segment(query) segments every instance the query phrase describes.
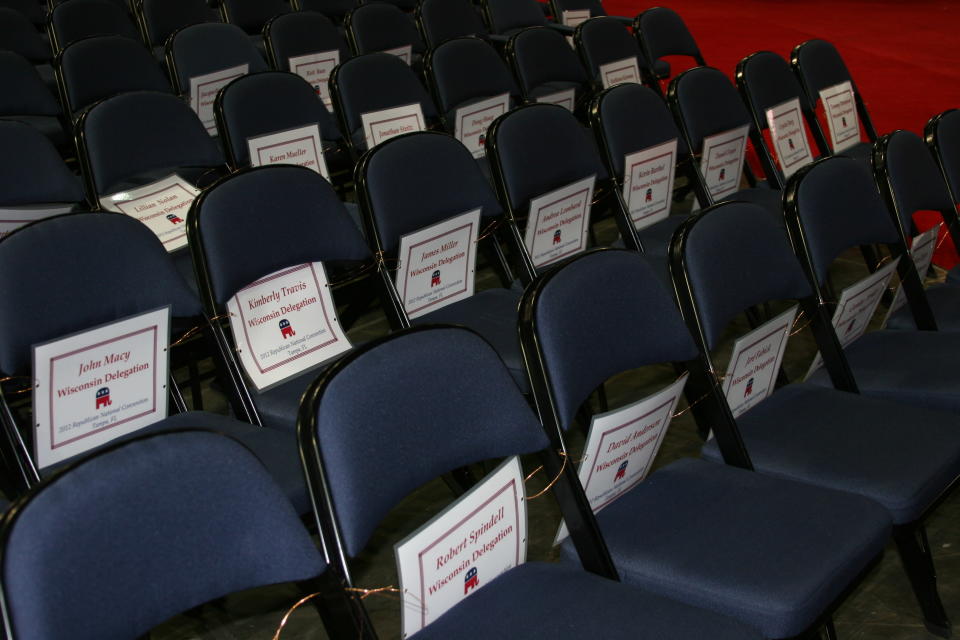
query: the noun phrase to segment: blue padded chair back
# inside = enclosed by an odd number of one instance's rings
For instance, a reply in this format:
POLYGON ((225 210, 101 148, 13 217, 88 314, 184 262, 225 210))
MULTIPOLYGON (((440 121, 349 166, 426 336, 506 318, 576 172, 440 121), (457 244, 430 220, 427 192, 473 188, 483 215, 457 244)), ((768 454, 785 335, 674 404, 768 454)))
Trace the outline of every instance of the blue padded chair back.
MULTIPOLYGON (((766 110, 796 98, 803 110, 811 110, 813 106, 786 60, 778 54, 768 51, 762 51, 747 57, 742 67, 742 81, 747 86, 753 112, 763 114, 766 110)), ((767 126, 765 118, 761 118, 761 127, 766 130, 767 126)))
POLYGON ((952 109, 940 115, 936 122, 936 126, 932 133, 943 169, 953 194, 955 198, 960 198, 960 110, 952 109))
MULTIPOLYGON (((316 434, 327 481, 348 556, 359 554, 382 517, 412 490, 452 469, 482 460, 542 450, 549 444, 532 411, 493 348, 476 334, 464 328, 440 327, 403 331, 341 360, 315 400, 316 434), (429 376, 410 375, 411 371, 430 371, 429 376)), ((301 444, 306 425, 301 418, 301 444)))
POLYGON ((737 91, 727 76, 719 70, 708 67, 697 67, 684 72, 674 79, 672 86, 675 90, 676 102, 689 137, 689 142, 695 152, 702 149, 703 138, 745 125, 753 125, 752 119, 737 91))
POLYGON ((5 303, 0 308, 0 370, 7 373, 27 371, 31 365, 31 346, 166 305, 172 305, 172 316, 191 317, 200 314, 199 303, 180 274, 159 239, 142 222, 122 214, 82 213, 53 217, 19 229, 0 242, 0 287, 5 303))
POLYGON ((684 269, 697 310, 698 316, 710 350, 717 345, 728 323, 738 314, 750 307, 767 301, 804 298, 812 294, 809 282, 793 251, 784 226, 764 209, 752 203, 726 202, 712 208, 688 223, 684 241, 680 246, 684 269))
POLYGON ((246 64, 250 73, 267 70, 267 65, 258 50, 241 28, 231 24, 208 23, 191 25, 175 33, 167 43, 168 51, 175 61, 177 81, 183 93, 189 91, 190 78, 246 64))
POLYGON ((493 33, 501 34, 532 26, 544 26, 548 23, 539 3, 535 0, 485 0, 490 26, 493 33))
POLYGON ((635 84, 622 84, 604 92, 598 101, 598 114, 610 157, 618 179, 623 180, 625 155, 677 138, 678 156, 685 156, 688 152, 686 143, 662 98, 653 89, 635 84))
POLYGON ((263 276, 289 266, 316 261, 339 262, 368 260, 371 254, 362 236, 329 183, 318 174, 306 168, 288 165, 274 165, 243 171, 215 184, 202 195, 190 215, 195 217, 215 305, 223 305, 240 289, 263 276), (239 255, 246 256, 242 261, 235 258, 239 255))
POLYGON ((151 53, 141 44, 123 36, 99 36, 75 42, 62 51, 59 61, 71 110, 75 113, 102 99, 121 93, 140 90, 173 93, 167 77, 151 53))
POLYGON ((46 136, 29 125, 13 121, 0 121, 0 146, 4 151, 0 156, 0 206, 19 206, 50 203, 78 203, 84 199, 83 189, 79 179, 70 171, 56 149, 46 136))
POLYGON ((796 47, 794 54, 800 78, 812 102, 819 100, 819 92, 824 89, 849 80, 856 91, 856 86, 840 54, 832 44, 823 40, 814 39, 807 41, 796 47))
POLYGON ((288 13, 292 10, 288 3, 283 0, 222 0, 222 5, 228 22, 238 26, 249 34, 259 34, 268 20, 277 15, 288 13))
POLYGON ((907 235, 911 234, 913 213, 921 210, 948 211, 954 210, 951 194, 941 172, 923 139, 913 132, 901 130, 889 134, 886 145, 885 164, 893 197, 896 201, 901 215, 901 225, 907 235))
POLYGON ((219 22, 219 17, 216 12, 211 9, 204 0, 141 0, 141 11, 149 42, 151 46, 162 46, 168 37, 176 31, 190 25, 208 22, 219 22))
POLYGON ((525 213, 531 199, 594 174, 600 179, 606 175, 596 146, 573 115, 566 109, 557 105, 537 104, 519 108, 501 117, 492 131, 506 191, 514 212, 525 213))
POLYGON ((341 21, 347 13, 358 5, 358 0, 295 0, 301 11, 315 11, 321 13, 326 16, 341 21))
MULTIPOLYGON (((0 51, 0 82, 5 89, 0 94, 0 116, 15 115, 41 115, 56 116, 61 112, 56 99, 40 77, 33 65, 23 56, 13 51, 0 51)), ((0 14, 0 22, 4 19, 0 14)))
POLYGON ((81 121, 81 133, 88 154, 94 182, 98 194, 112 193, 114 187, 130 177, 169 167, 188 166, 218 166, 224 163, 223 154, 215 140, 211 138, 197 116, 185 102, 173 95, 150 92, 132 92, 109 98, 93 106, 81 121))
POLYGON ((374 2, 359 6, 348 14, 347 21, 348 29, 352 36, 357 54, 372 53, 410 45, 414 53, 424 52, 424 44, 411 18, 395 5, 383 2, 374 2))
POLYGON ((558 81, 575 82, 585 86, 588 81, 587 74, 575 53, 560 33, 548 27, 533 27, 516 34, 511 40, 516 74, 522 89, 525 93, 545 83, 558 81))
POLYGON ((61 49, 73 42, 88 37, 100 35, 119 35, 139 41, 140 35, 129 14, 116 4, 107 0, 71 0, 55 7, 51 14, 51 25, 56 36, 57 44, 61 49))
POLYGON ((29 19, 21 13, 11 8, 5 7, 0 7, 0 50, 11 51, 17 53, 36 64, 49 61, 52 56, 50 47, 43 39, 29 19))
POLYGON ((397 137, 382 144, 369 156, 362 168, 362 185, 374 218, 382 250, 389 253, 395 251, 402 235, 480 207, 482 219, 502 215, 502 210, 488 182, 470 152, 457 140, 445 134, 428 132, 421 132, 397 137))
POLYGON ((336 26, 324 15, 315 11, 301 11, 275 17, 266 27, 273 56, 276 63, 276 69, 286 71, 290 69, 289 58, 299 56, 334 50, 339 51, 339 62, 343 62, 352 56, 345 39, 336 26))
POLYGON ((830 264, 845 250, 853 246, 869 244, 894 243, 899 240, 899 234, 877 188, 869 169, 860 161, 844 156, 837 156, 821 160, 807 168, 796 183, 796 207, 803 228, 808 250, 819 282, 825 281, 830 264))
POLYGON ((288 72, 268 71, 238 78, 222 89, 219 99, 226 127, 220 134, 228 137, 234 166, 243 166, 250 163, 247 138, 314 124, 318 124, 323 140, 338 140, 342 137, 332 115, 318 98, 312 85, 301 77, 288 72))
POLYGON ((451 39, 474 35, 487 35, 488 31, 479 14, 469 0, 422 0, 418 8, 419 21, 427 47, 431 49, 451 39))
POLYGON ((611 17, 594 17, 578 26, 580 51, 591 77, 600 85, 599 67, 605 64, 629 58, 636 58, 640 70, 649 67, 635 39, 629 32, 626 27, 616 19, 611 17))
POLYGON ((27 18, 36 28, 41 29, 46 25, 46 16, 44 10, 41 6, 41 3, 36 0, 0 0, 0 7, 4 7, 16 10, 27 18))
POLYGON ((109 449, 59 474, 19 503, 4 522, 2 568, 5 609, 17 637, 50 640, 139 637, 172 616, 229 593, 254 587, 313 578, 322 573, 326 565, 288 500, 256 457, 240 443, 216 433, 190 430, 138 438, 109 449), (103 602, 111 602, 110 613, 103 612, 103 602))
POLYGON ((341 64, 336 75, 339 95, 347 125, 351 134, 361 130, 363 113, 415 103, 420 103, 424 116, 428 121, 438 116, 433 101, 413 70, 397 56, 384 53, 374 53, 355 57, 341 64))
POLYGON ((441 110, 449 112, 469 102, 509 93, 513 104, 519 101, 519 89, 508 67, 496 50, 489 44, 480 39, 467 37, 447 41, 434 49, 431 55, 429 68, 433 75, 441 110))
POLYGON ((674 55, 682 55, 692 57, 701 56, 700 51, 692 35, 680 15, 671 9, 664 7, 655 7, 645 11, 638 16, 641 37, 651 61, 656 61, 665 56, 674 55))
POLYGON ((554 270, 536 290, 532 313, 533 325, 563 429, 569 428, 578 408, 599 385, 615 374, 654 363, 691 360, 697 356, 697 350, 670 293, 641 254, 619 250, 600 250, 586 253, 554 270))

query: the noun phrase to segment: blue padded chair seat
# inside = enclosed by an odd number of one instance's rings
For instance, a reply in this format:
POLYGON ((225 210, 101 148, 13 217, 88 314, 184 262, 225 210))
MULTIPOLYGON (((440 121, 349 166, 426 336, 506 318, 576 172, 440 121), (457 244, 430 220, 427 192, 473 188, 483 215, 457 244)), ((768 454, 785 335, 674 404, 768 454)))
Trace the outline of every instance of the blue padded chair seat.
POLYGON ((276 386, 259 393, 252 389, 253 398, 263 426, 295 434, 296 430, 297 413, 302 395, 310 384, 328 365, 323 365, 276 386))
POLYGON ((567 565, 529 562, 506 572, 411 637, 420 640, 457 638, 461 640, 496 638, 540 638, 552 640, 559 638, 633 638, 637 640, 658 640, 706 638, 713 640, 746 640, 761 637, 755 631, 725 617, 650 594, 567 565))
MULTIPOLYGON (((755 468, 762 473, 862 495, 887 507, 895 524, 907 523, 918 519, 960 472, 960 420, 948 413, 924 410, 836 390, 799 383, 786 386, 736 420, 755 468)), ((703 457, 722 462, 716 440, 712 439, 703 446, 703 457)))
POLYGON ((960 264, 959 264, 949 270, 947 274, 946 281, 947 284, 956 284, 960 285, 960 264))
POLYGON ((671 67, 669 63, 663 60, 658 60, 653 63, 653 70, 658 79, 665 79, 670 77, 671 67))
POLYGON ((576 89, 578 93, 574 96, 578 101, 582 96, 580 94, 582 87, 581 83, 573 81, 562 81, 558 80, 544 83, 530 89, 529 94, 529 98, 534 101, 538 98, 550 95, 561 91, 565 91, 571 89, 576 89))
POLYGON ((679 225, 690 216, 687 214, 672 215, 639 231, 638 234, 643 246, 644 253, 659 256, 666 256, 668 252, 671 240, 674 232, 679 225))
MULTIPOLYGON (((873 331, 862 336, 843 351, 862 394, 908 404, 958 413, 960 409, 960 371, 956 366, 956 354, 960 353, 960 334, 952 332, 910 331, 873 331)), ((825 368, 821 368, 810 377, 808 381, 821 386, 833 387, 825 368)))
MULTIPOLYGON (((699 459, 686 458, 661 469, 597 514, 607 545, 624 582, 688 604, 721 613, 757 628, 766 638, 783 638, 802 633, 882 551, 891 531, 890 517, 881 505, 860 496, 813 487, 699 459), (794 543, 796 531, 803 531, 807 545, 799 546, 794 543)), ((562 549, 566 558, 576 557, 569 538, 562 549)))
MULTIPOLYGON (((960 286, 952 284, 934 285, 927 288, 926 295, 934 315, 939 331, 960 331, 960 286)), ((905 305, 891 316, 887 323, 886 328, 896 330, 916 330, 916 325, 910 312, 909 307, 905 305)))
POLYGON ((734 201, 740 201, 753 203, 758 205, 776 215, 778 219, 782 218, 782 193, 780 190, 769 188, 765 186, 759 186, 756 188, 750 188, 741 190, 722 199, 721 202, 734 201))
POLYGON ((477 292, 471 297, 412 320, 412 324, 428 324, 439 323, 464 325, 477 332, 491 344, 506 366, 523 394, 529 393, 529 384, 521 353, 517 329, 520 294, 512 290, 498 288, 477 292))
POLYGON ((872 161, 872 153, 873 147, 872 143, 860 142, 854 146, 836 154, 850 157, 870 165, 872 161))
POLYGON ((0 119, 18 121, 35 128, 46 136, 56 148, 62 148, 72 143, 67 136, 60 121, 56 116, 36 115, 3 115, 0 119))

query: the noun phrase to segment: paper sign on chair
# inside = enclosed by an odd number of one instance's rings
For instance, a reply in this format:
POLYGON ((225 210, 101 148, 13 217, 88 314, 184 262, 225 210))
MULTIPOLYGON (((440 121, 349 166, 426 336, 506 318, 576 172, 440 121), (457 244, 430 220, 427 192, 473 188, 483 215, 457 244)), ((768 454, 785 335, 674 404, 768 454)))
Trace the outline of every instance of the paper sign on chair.
POLYGON ((0 240, 21 226, 52 216, 72 211, 74 205, 68 204, 58 205, 46 204, 9 208, 0 208, 0 240))
POLYGON ((241 364, 252 383, 262 391, 316 367, 352 348, 339 322, 323 264, 315 262, 290 267, 268 275, 243 288, 227 302, 231 328, 241 364))
POLYGON ((478 238, 481 208, 478 208, 401 237, 398 252, 398 264, 396 274, 396 287, 408 316, 412 319, 467 298, 473 295, 475 282, 476 246, 478 238))
POLYGON ((328 110, 332 112, 333 108, 328 83, 329 77, 333 70, 339 63, 339 50, 332 50, 323 52, 291 57, 288 60, 289 70, 303 78, 313 86, 317 94, 328 110))
POLYGON ((396 545, 395 550, 402 601, 402 638, 407 637, 419 631, 501 574, 525 562, 527 545, 527 515, 523 476, 518 456, 506 460, 481 482, 425 525, 396 545))
POLYGON ((700 169, 711 196, 718 201, 738 191, 743 170, 749 126, 745 125, 740 127, 713 135, 704 137, 700 169))
POLYGON ((573 112, 575 108, 575 89, 572 88, 536 98, 537 103, 557 104, 573 112))
MULTIPOLYGON (((940 223, 913 238, 910 250, 910 254, 921 282, 924 280, 926 274, 930 267, 935 251, 937 238, 943 223, 940 223)), ((903 306, 906 302, 906 297, 901 283, 898 288, 882 325, 886 325, 891 315, 903 306)))
POLYGON ((636 229, 640 230, 669 217, 675 173, 677 151, 677 139, 672 140, 625 156, 623 195, 636 229))
POLYGON ((249 138, 247 141, 251 166, 260 166, 278 164, 292 164, 309 168, 329 180, 329 175, 322 149, 321 135, 317 124, 305 126, 249 138))
POLYGON ((481 158, 485 156, 485 139, 488 128, 495 119, 509 110, 510 95, 506 93, 458 108, 455 115, 455 137, 469 149, 475 158, 481 158))
POLYGON ((412 45, 408 44, 403 46, 382 51, 384 52, 398 57, 408 65, 412 65, 412 45))
POLYGON ((809 147, 801 109, 798 98, 794 98, 788 101, 769 109, 765 113, 771 137, 781 170, 787 179, 800 168, 812 162, 813 158, 809 147))
POLYGON ((166 418, 167 412, 168 349, 170 308, 164 307, 33 347, 33 370, 34 374, 33 405, 35 430, 34 447, 36 464, 41 469, 77 455, 166 418))
POLYGON ((598 68, 603 88, 606 89, 624 83, 640 83, 641 81, 639 69, 636 57, 635 56, 601 65, 598 68))
POLYGON ((116 193, 101 199, 104 209, 126 214, 139 220, 149 227, 161 241, 169 253, 187 246, 187 241, 185 220, 191 204, 200 191, 175 173, 154 183, 132 190, 116 193))
POLYGON ((235 79, 247 74, 249 69, 248 63, 200 76, 191 77, 189 81, 190 87, 190 104, 211 136, 217 136, 217 131, 213 109, 215 99, 219 90, 235 79))
POLYGON ((860 142, 860 132, 854 92, 850 81, 846 81, 820 91, 820 95, 827 121, 833 152, 840 152, 852 147, 860 142))
POLYGON ((795 306, 736 340, 724 379, 723 389, 730 409, 734 417, 741 415, 773 393, 779 371, 797 311, 795 306))
POLYGON ((411 104, 362 114, 361 117, 367 148, 371 149, 380 143, 396 136, 412 132, 425 130, 425 121, 420 103, 411 104))
POLYGON ((576 27, 590 18, 590 10, 564 10, 561 15, 562 24, 571 27, 576 27))
POLYGON ((529 213, 526 225, 524 242, 535 267, 539 268, 582 251, 586 248, 595 179, 595 174, 538 197, 531 200, 529 213))

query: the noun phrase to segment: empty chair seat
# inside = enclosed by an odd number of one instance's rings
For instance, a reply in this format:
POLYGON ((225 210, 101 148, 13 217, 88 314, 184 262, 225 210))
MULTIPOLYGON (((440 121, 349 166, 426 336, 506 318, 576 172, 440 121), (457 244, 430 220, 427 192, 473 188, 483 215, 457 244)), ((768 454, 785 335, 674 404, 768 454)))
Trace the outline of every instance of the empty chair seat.
POLYGON ((348 14, 344 23, 348 40, 355 55, 385 51, 398 55, 402 53, 405 62, 418 70, 422 68, 422 58, 425 48, 423 41, 411 17, 403 12, 396 6, 383 2, 373 2, 357 7, 348 14))
POLYGON ((417 5, 416 20, 424 41, 428 49, 433 49, 447 40, 468 36, 474 36, 486 38, 490 35, 478 11, 469 0, 423 0, 417 5))
POLYGON ((157 58, 162 60, 164 56, 164 45, 168 37, 176 31, 189 25, 207 22, 215 22, 219 20, 217 13, 209 7, 204 0, 140 0, 137 4, 138 16, 147 41, 157 58))
POLYGON ((582 115, 590 95, 590 80, 576 54, 570 47, 562 35, 546 27, 524 29, 511 38, 507 48, 507 58, 519 83, 524 99, 528 102, 537 102, 547 99, 556 102, 559 95, 574 91, 573 104, 568 101, 563 104, 570 110, 582 115))
MULTIPOLYGON (((19 54, 12 51, 0 51, 0 81, 6 89, 0 99, 0 120, 16 120, 32 126, 49 138, 54 145, 66 153, 72 153, 72 142, 66 133, 61 118, 60 107, 56 99, 31 63, 19 54)), ((0 25, 4 17, 0 14, 0 25)))
POLYGON ((120 35, 140 42, 140 35, 129 14, 120 6, 108 0, 71 0, 56 6, 51 13, 50 22, 51 43, 55 52, 59 52, 73 42, 84 38, 101 35, 120 35))
POLYGON ((651 63, 658 78, 666 81, 671 75, 671 67, 664 58, 671 56, 681 56, 693 59, 695 65, 702 66, 707 65, 695 40, 680 15, 668 7, 655 7, 639 13, 634 22, 634 32, 645 54, 646 59, 651 63))

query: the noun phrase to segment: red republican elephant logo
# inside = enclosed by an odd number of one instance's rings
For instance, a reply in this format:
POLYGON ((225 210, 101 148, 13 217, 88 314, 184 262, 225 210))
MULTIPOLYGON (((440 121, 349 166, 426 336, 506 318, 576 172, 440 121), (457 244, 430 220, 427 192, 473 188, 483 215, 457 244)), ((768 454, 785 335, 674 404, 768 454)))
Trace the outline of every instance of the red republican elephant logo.
POLYGON ((434 270, 431 275, 431 280, 430 284, 431 288, 441 284, 440 270, 434 270))
POLYGON ((753 389, 754 379, 752 376, 748 381, 746 387, 745 386, 744 396, 745 398, 751 394, 752 394, 753 389))
POLYGON ((552 243, 555 245, 561 243, 561 229, 560 231, 559 229, 554 232, 553 239, 552 243))
POLYGON ((464 580, 464 596, 472 589, 479 585, 479 580, 476 567, 472 567, 466 572, 464 580))
POLYGON ((726 172, 725 168, 721 168, 719 174, 719 180, 721 180, 721 181, 725 180, 726 172))
POLYGON ((281 319, 279 322, 279 327, 283 338, 290 338, 296 334, 289 321, 285 319, 281 319))
POLYGON ((183 222, 183 221, 180 217, 173 213, 171 213, 166 215, 166 218, 173 224, 178 224, 183 222))
POLYGON ((110 391, 108 387, 103 387, 98 390, 95 395, 96 400, 95 405, 95 409, 100 409, 100 408, 109 406, 113 403, 110 397, 110 391))
POLYGON ((652 188, 648 188, 645 193, 645 202, 651 202, 653 198, 652 197, 652 188))
POLYGON ((625 478, 625 472, 628 465, 629 459, 620 464, 618 468, 614 478, 615 482, 624 478, 625 478))

